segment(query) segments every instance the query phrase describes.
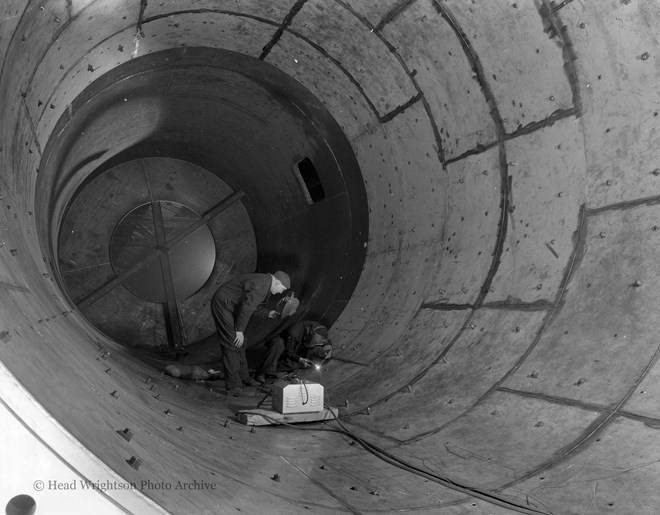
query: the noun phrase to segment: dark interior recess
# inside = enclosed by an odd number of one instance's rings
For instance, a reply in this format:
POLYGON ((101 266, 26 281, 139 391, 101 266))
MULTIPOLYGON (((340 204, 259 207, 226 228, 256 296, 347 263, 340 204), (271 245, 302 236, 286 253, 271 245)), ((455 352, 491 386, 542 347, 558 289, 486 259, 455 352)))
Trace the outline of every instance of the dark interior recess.
POLYGON ((297 163, 294 171, 309 204, 313 204, 322 200, 325 198, 325 192, 319 176, 314 165, 310 159, 306 157, 297 163))
MULTIPOLYGON (((264 62, 231 52, 204 48, 185 48, 159 52, 122 64, 90 85, 62 118, 44 151, 44 169, 39 179, 38 196, 50 210, 39 228, 52 262, 58 263, 57 276, 75 302, 118 275, 107 263, 112 231, 126 214, 147 202, 178 202, 201 215, 232 192, 243 192, 237 210, 244 210, 244 217, 219 215, 216 225, 232 235, 252 233, 255 259, 247 258, 237 248, 237 241, 211 229, 218 258, 205 285, 183 305, 185 298, 162 291, 150 300, 167 304, 163 316, 152 306, 144 307, 144 294, 132 295, 130 282, 89 306, 83 302, 85 317, 123 343, 144 345, 145 333, 126 327, 118 331, 116 317, 123 317, 126 304, 145 316, 159 328, 149 330, 148 345, 163 346, 171 337, 167 321, 180 308, 185 341, 192 343, 214 336, 208 313, 208 300, 221 281, 238 272, 286 270, 292 278, 294 291, 301 301, 300 316, 313 316, 331 325, 354 290, 365 257, 368 222, 365 191, 357 161, 341 129, 320 102, 298 82, 264 62), (93 237, 74 239, 66 223, 74 201, 92 181, 103 181, 105 203, 91 197, 75 205, 75 220, 96 219, 93 237), (167 163, 186 163, 177 169, 157 169, 156 160, 167 163), (71 255, 86 256, 85 266, 71 264, 71 255)), ((248 331, 253 343, 278 328, 278 323, 254 321, 248 331)), ((123 263, 124 271, 132 262, 123 263)))

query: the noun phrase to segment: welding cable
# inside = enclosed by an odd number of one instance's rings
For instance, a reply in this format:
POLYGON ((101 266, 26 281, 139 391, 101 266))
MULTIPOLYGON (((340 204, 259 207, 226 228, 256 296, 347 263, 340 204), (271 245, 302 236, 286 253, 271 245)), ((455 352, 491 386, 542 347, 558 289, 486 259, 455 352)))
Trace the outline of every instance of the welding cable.
POLYGON ((269 396, 271 396, 270 392, 269 391, 257 405, 256 408, 259 409, 263 404, 269 396))
POLYGON ((302 428, 295 425, 277 420, 261 412, 243 411, 241 413, 259 415, 272 424, 304 431, 332 432, 346 436, 356 441, 366 450, 378 458, 398 468, 425 478, 449 488, 498 506, 510 509, 517 512, 529 515, 553 515, 548 511, 542 511, 520 505, 485 490, 459 484, 451 480, 424 470, 404 461, 381 448, 368 442, 356 435, 342 424, 329 406, 325 404, 326 408, 330 411, 340 428, 302 428))
POLYGON ((517 504, 502 497, 496 495, 491 492, 473 487, 460 484, 449 479, 432 473, 415 466, 395 456, 383 449, 362 439, 344 426, 332 410, 326 405, 337 423, 341 428, 341 432, 357 441, 366 450, 382 460, 394 466, 423 477, 440 484, 449 488, 496 505, 529 515, 553 515, 548 511, 542 511, 517 504))
POLYGON ((298 379, 300 387, 300 395, 302 403, 303 406, 307 404, 309 401, 309 390, 308 392, 307 386, 304 380, 302 379, 298 379), (307 395, 303 395, 303 391, 305 394, 307 395))

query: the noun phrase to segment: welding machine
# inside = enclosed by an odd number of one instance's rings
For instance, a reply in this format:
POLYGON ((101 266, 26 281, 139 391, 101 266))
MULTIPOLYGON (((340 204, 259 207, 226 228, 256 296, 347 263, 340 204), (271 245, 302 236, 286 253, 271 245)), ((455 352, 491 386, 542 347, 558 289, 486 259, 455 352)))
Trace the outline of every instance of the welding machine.
POLYGON ((272 409, 280 413, 296 413, 319 412, 324 409, 324 390, 322 385, 317 383, 311 383, 297 378, 293 383, 286 381, 277 381, 273 383, 271 391, 272 401, 272 409))

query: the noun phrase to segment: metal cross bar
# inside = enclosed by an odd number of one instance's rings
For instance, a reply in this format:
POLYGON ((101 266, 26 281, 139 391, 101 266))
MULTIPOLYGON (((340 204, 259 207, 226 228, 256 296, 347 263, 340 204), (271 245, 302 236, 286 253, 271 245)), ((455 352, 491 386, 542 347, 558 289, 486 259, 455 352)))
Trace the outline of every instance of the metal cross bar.
POLYGON ((168 252, 176 245, 185 239, 200 227, 206 224, 216 217, 232 205, 237 202, 245 195, 243 191, 238 191, 227 197, 206 213, 201 219, 179 233, 172 238, 167 246, 159 246, 153 249, 149 249, 131 268, 121 275, 117 276, 89 294, 76 305, 81 310, 89 307, 122 283, 133 276, 142 269, 152 263, 163 254, 168 252))
MULTIPOLYGON (((169 251, 159 255, 161 272, 165 293, 167 312, 167 323, 170 329, 171 337, 168 341, 169 346, 174 350, 183 348, 182 333, 178 309, 169 256, 169 251)), ((167 242, 160 202, 153 201, 151 202, 156 239, 158 247, 166 247, 167 242)))

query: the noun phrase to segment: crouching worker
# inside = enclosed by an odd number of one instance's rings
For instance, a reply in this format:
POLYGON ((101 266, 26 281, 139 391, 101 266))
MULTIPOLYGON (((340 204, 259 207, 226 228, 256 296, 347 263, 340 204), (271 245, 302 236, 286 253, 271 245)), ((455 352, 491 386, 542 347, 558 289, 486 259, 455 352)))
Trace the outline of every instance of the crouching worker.
POLYGON ((286 330, 270 339, 266 343, 267 352, 265 360, 257 372, 257 380, 263 383, 269 378, 275 378, 281 376, 277 371, 278 363, 293 368, 301 367, 306 368, 314 366, 315 362, 320 362, 331 357, 332 351, 332 344, 328 337, 328 331, 326 327, 314 320, 296 322, 286 330))
POLYGON ((241 394, 243 385, 255 386, 259 384, 253 379, 249 377, 245 347, 245 340, 244 331, 252 315, 264 318, 275 318, 280 315, 275 311, 271 311, 259 305, 265 301, 269 294, 279 294, 290 288, 291 284, 289 276, 284 272, 279 271, 272 274, 264 274, 260 273, 240 275, 235 277, 221 285, 213 296, 211 303, 211 310, 220 342, 227 392, 236 395, 241 394))

